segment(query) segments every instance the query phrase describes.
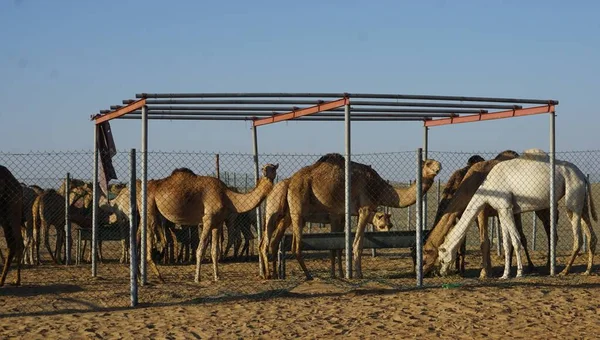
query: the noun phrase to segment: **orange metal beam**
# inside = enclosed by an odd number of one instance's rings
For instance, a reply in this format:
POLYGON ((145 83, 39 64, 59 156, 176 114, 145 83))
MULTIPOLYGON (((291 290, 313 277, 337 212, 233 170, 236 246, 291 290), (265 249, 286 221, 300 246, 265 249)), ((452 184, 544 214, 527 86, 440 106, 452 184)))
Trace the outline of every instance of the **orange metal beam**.
POLYGON ((341 99, 324 103, 309 107, 292 111, 287 113, 279 114, 269 117, 255 120, 253 124, 255 126, 260 126, 293 119, 299 117, 305 116, 333 109, 344 106, 350 103, 349 98, 343 98, 341 99))
POLYGON ((491 120, 515 117, 531 115, 554 112, 555 110, 555 105, 551 105, 538 106, 527 108, 510 110, 488 113, 475 114, 457 117, 445 118, 426 121, 423 123, 427 127, 439 126, 452 124, 465 123, 479 121, 491 120))
POLYGON ((126 106, 118 109, 109 113, 100 116, 94 117, 96 126, 97 125, 103 122, 111 120, 119 117, 139 109, 146 105, 146 98, 142 98, 129 104, 126 106))

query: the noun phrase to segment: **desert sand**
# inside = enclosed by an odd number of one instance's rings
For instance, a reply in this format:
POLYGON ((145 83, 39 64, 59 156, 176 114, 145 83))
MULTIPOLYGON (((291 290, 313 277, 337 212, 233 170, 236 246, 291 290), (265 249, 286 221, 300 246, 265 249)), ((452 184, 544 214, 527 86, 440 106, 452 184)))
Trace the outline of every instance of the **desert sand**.
MULTIPOLYGON (((213 338, 332 338, 342 336, 352 338, 496 338, 507 337, 541 339, 564 337, 570 339, 597 338, 600 327, 600 276, 582 276, 584 260, 579 258, 573 274, 566 277, 550 277, 542 273, 505 281, 494 278, 482 281, 477 278, 477 258, 472 256, 467 277, 425 278, 426 288, 414 289, 414 277, 409 274, 409 259, 382 256, 365 258, 367 265, 380 271, 368 271, 366 279, 359 281, 327 278, 327 258, 312 259, 307 263, 316 275, 315 281, 306 281, 293 261, 288 264, 288 279, 269 281, 258 279, 255 263, 223 263, 223 279, 216 283, 209 281, 212 274, 208 262, 203 268, 203 283, 192 283, 193 265, 162 266, 167 282, 161 285, 149 274, 150 285, 139 288, 140 306, 129 309, 127 266, 107 263, 99 266, 98 278, 91 278, 89 264, 71 267, 48 265, 23 270, 23 287, 7 286, 0 288, 0 339, 21 338, 32 339, 65 338, 73 339, 110 338, 204 339, 213 338), (392 267, 397 274, 399 267, 406 275, 390 274, 392 267), (449 287, 444 283, 455 283, 449 287)), ((498 277, 502 269, 496 257, 494 277, 498 277)), ((542 264, 544 259, 540 253, 535 262, 542 264)))

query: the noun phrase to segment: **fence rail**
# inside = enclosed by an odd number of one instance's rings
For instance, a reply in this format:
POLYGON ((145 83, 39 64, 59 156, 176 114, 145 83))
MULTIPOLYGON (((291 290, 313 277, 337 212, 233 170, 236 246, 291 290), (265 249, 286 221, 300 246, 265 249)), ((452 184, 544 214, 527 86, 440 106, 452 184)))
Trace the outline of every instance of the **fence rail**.
MULTIPOLYGON (((41 314, 60 311, 97 310, 123 307, 135 303, 179 303, 237 295, 269 295, 288 290, 304 282, 307 274, 342 286, 350 283, 330 277, 341 273, 331 266, 338 266, 339 232, 343 232, 343 209, 329 211, 315 201, 326 199, 330 206, 343 207, 343 184, 340 197, 337 185, 344 179, 336 176, 337 158, 319 155, 264 154, 259 156, 263 179, 255 186, 253 156, 249 154, 218 154, 203 152, 148 152, 149 203, 147 256, 149 285, 133 288, 137 269, 129 261, 140 249, 137 213, 130 209, 132 203, 140 204, 139 187, 132 202, 129 195, 131 179, 141 178, 140 153, 118 152, 113 161, 118 178, 110 183, 108 195, 101 195, 98 209, 97 278, 91 278, 92 173, 93 151, 62 152, 0 153, 0 164, 8 169, 20 184, 10 198, 22 197, 22 209, 18 229, 23 246, 21 287, 7 286, 0 288, 5 306, 0 315, 41 314), (319 247, 302 251, 306 272, 290 252, 291 244, 279 249, 278 237, 285 235, 286 243, 305 234, 318 234, 319 247), (282 271, 282 253, 285 258, 286 279, 265 279, 259 275, 258 261, 267 261, 267 268, 261 274, 269 278, 272 271, 282 271), (265 236, 258 240, 256 209, 260 206, 265 236), (195 175, 207 176, 197 181, 195 175)), ((441 260, 449 270, 461 269, 462 275, 448 277, 426 276, 423 282, 425 286, 479 277, 482 264, 482 240, 476 224, 476 199, 491 199, 493 204, 506 193, 521 190, 511 204, 526 211, 513 217, 527 256, 522 256, 525 275, 547 275, 548 243, 545 228, 548 223, 547 212, 527 210, 548 195, 547 174, 525 170, 496 178, 496 185, 483 194, 481 183, 492 167, 483 171, 483 177, 471 184, 465 179, 474 178, 465 169, 463 182, 452 183, 455 172, 466 167, 469 159, 476 153, 489 162, 500 152, 429 152, 427 156, 441 164, 441 172, 432 174, 435 163, 424 163, 422 182, 425 190, 424 243, 424 269, 432 259, 427 252, 433 250, 435 264, 430 272, 437 272, 441 260), (455 215, 447 215, 445 232, 438 220, 444 216, 438 206, 445 200, 453 204, 455 215), (447 258, 440 258, 440 247, 458 251, 447 258)), ((396 287, 414 287, 414 245, 405 244, 405 237, 416 234, 416 164, 414 151, 352 155, 352 161, 359 163, 352 171, 354 196, 361 195, 374 201, 376 210, 364 212, 368 235, 378 231, 395 235, 405 247, 361 251, 362 278, 351 282, 383 281, 396 287)), ((595 242, 599 227, 590 204, 600 201, 600 151, 557 152, 556 159, 573 163, 583 176, 583 182, 559 182, 556 257, 558 271, 565 269, 578 241, 583 244, 580 252, 590 250, 588 242, 595 242)), ((504 248, 510 246, 510 214, 485 210, 479 221, 488 222, 489 277, 501 277, 504 269, 504 248)), ((5 226, 0 233, 0 254, 3 260, 8 254, 9 245, 11 229, 5 226)), ((587 271, 587 256, 578 256, 570 272, 587 271)), ((352 234, 357 233, 358 216, 352 216, 352 234)), ((13 212, 0 206, 4 218, 13 212)), ((14 262, 9 277, 17 274, 14 262)), ((517 263, 513 255, 512 278, 517 263)))

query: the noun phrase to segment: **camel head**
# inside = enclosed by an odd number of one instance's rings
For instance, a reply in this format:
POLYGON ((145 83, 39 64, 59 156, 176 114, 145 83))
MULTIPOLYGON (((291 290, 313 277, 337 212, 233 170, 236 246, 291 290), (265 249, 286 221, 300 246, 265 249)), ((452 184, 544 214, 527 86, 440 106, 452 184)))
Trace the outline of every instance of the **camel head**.
POLYGON ((452 264, 455 262, 456 258, 456 253, 454 252, 449 251, 443 247, 440 247, 438 251, 438 256, 440 265, 440 269, 439 274, 442 276, 446 276, 450 274, 452 270, 452 264))
POLYGON ((424 161, 423 166, 423 177, 434 177, 441 171, 442 167, 441 163, 435 160, 431 159, 428 159, 424 161))
POLYGON ((393 226, 392 222, 391 221, 391 214, 385 213, 380 211, 376 211, 373 215, 372 221, 371 222, 377 231, 389 231, 393 226))
MULTIPOLYGON (((423 275, 425 275, 432 271, 433 268, 434 270, 435 263, 437 259, 437 252, 432 248, 424 245, 423 252, 423 275)), ((416 261, 416 249, 413 245, 413 247, 411 247, 411 256, 413 257, 413 261, 417 262, 416 261)))
POLYGON ((264 165, 262 169, 263 177, 264 177, 272 181, 274 181, 274 180, 276 176, 276 169, 277 171, 279 165, 277 164, 279 163, 275 164, 267 163, 269 164, 264 165))
POLYGON ((516 152, 512 150, 506 150, 501 152, 493 159, 497 160, 502 161, 513 159, 519 157, 519 154, 516 152))

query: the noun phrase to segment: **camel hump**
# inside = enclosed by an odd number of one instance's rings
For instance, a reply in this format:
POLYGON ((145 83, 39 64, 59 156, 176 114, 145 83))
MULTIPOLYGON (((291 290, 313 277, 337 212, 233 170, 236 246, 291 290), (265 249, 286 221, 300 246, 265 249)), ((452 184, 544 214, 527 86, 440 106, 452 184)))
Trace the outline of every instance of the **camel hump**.
POLYGON ((513 159, 519 157, 519 154, 516 152, 512 150, 506 150, 501 152, 493 159, 501 161, 513 159))
POLYGON ((186 173, 192 175, 196 175, 191 169, 184 167, 180 168, 177 168, 172 171, 171 175, 174 175, 176 173, 186 173))
POLYGON ((345 164, 345 157, 338 153, 328 153, 319 158, 316 162, 317 163, 330 163, 334 164, 343 165, 345 164))
POLYGON ((526 150, 522 152, 521 158, 526 159, 542 161, 549 161, 549 155, 544 151, 538 148, 532 148, 526 150))

